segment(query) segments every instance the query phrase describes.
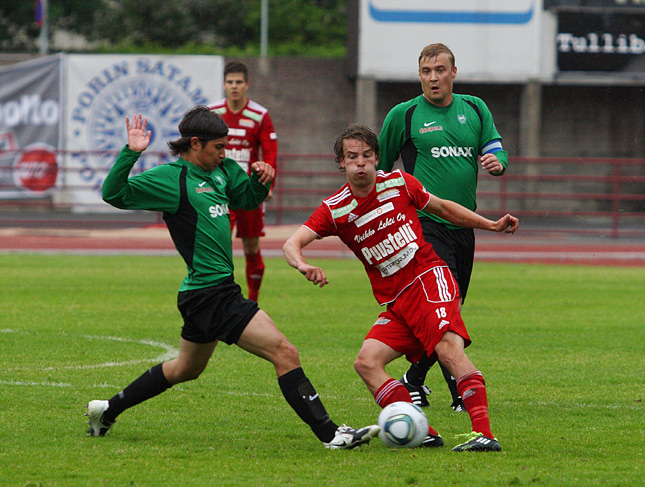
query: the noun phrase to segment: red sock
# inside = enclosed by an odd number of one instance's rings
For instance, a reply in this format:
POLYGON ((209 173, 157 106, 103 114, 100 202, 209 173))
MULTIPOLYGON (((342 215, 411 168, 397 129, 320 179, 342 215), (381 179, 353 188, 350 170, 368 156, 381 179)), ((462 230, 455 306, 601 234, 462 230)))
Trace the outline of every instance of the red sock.
MULTIPOLYGON (((406 388, 399 381, 392 378, 385 382, 377 391, 375 395, 375 400, 378 405, 383 408, 392 403, 400 401, 413 403, 410 395, 406 388)), ((429 434, 439 436, 437 431, 429 425, 429 434)))
POLYGON ((487 394, 486 393, 485 382, 481 372, 477 371, 463 376, 457 380, 457 389, 462 398, 465 407, 471 419, 473 431, 483 433, 485 437, 494 438, 490 428, 488 412, 487 394))
POLYGON ((256 254, 245 254, 246 264, 246 278, 248 289, 248 299, 250 299, 257 302, 260 288, 265 268, 265 267, 260 251, 256 254))

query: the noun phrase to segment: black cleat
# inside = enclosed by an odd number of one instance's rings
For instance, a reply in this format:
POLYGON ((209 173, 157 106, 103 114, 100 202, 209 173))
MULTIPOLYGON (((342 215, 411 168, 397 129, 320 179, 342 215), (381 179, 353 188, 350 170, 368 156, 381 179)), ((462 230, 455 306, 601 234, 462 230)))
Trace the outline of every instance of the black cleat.
POLYGON ((460 395, 451 405, 452 410, 455 412, 466 412, 466 408, 465 407, 462 399, 460 395))
POLYGON ((421 444, 420 446, 423 447, 430 447, 428 448, 437 447, 442 447, 444 444, 443 440, 440 435, 436 435, 428 434, 421 444))
POLYGON ((472 431, 474 432, 457 436, 465 436, 467 441, 454 447, 452 451, 501 451, 501 447, 498 441, 494 438, 485 437, 482 433, 472 431))
POLYGON ((410 394, 413 404, 419 407, 425 407, 429 406, 429 403, 427 397, 431 394, 431 390, 425 385, 417 386, 413 385, 408 382, 407 375, 407 371, 400 380, 400 381, 406 388, 410 394))

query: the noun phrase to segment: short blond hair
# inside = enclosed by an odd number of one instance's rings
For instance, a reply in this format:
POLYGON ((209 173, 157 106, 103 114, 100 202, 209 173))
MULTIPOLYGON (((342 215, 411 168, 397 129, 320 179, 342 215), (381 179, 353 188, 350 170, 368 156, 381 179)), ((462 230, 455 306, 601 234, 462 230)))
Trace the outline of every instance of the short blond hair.
POLYGON ((422 50, 418 60, 419 64, 425 59, 434 58, 441 54, 447 54, 454 68, 455 64, 455 57, 452 51, 445 45, 441 43, 435 43, 426 46, 422 50))

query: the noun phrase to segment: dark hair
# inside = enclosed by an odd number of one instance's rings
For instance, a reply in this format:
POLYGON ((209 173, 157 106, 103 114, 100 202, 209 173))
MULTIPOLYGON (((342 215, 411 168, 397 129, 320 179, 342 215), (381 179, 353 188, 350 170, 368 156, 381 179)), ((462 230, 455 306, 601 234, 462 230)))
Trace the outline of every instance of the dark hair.
POLYGON ((441 43, 435 43, 424 47, 418 59, 419 65, 423 59, 428 59, 435 58, 441 54, 447 54, 454 68, 455 64, 455 57, 452 51, 445 45, 441 43))
POLYGON ((242 73, 245 82, 248 81, 248 71, 246 65, 240 62, 233 61, 229 61, 226 65, 223 74, 225 79, 227 74, 232 73, 242 73))
POLYGON ((197 137, 203 146, 207 141, 224 137, 228 134, 228 127, 220 117, 214 112, 204 105, 199 105, 186 112, 178 127, 181 137, 177 140, 168 142, 172 155, 177 155, 187 151, 190 147, 190 142, 193 137, 197 137))
POLYGON ((343 147, 345 139, 353 139, 362 141, 370 147, 375 153, 377 160, 379 159, 379 149, 378 138, 374 132, 370 128, 365 125, 359 124, 350 124, 337 138, 334 146, 335 158, 336 163, 340 171, 344 173, 344 169, 340 165, 341 160, 344 158, 343 147))

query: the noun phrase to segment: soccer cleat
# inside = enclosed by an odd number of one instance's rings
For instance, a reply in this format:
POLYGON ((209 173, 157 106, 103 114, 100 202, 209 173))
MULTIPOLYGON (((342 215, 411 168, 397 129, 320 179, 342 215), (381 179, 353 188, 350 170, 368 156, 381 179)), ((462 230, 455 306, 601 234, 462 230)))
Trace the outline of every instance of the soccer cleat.
POLYGON ((422 447, 442 447, 444 444, 443 440, 440 435, 436 435, 428 434, 421 444, 422 447))
POLYGON ((106 400, 91 400, 86 406, 87 411, 84 415, 89 418, 88 423, 89 426, 87 436, 105 436, 109 429, 114 423, 104 419, 104 414, 109 406, 109 402, 106 400))
POLYGON ((453 411, 456 412, 466 412, 466 408, 465 407, 462 399, 460 395, 451 405, 453 411))
POLYGON ((407 375, 407 371, 399 381, 405 386, 409 393, 411 397, 413 404, 419 407, 426 407, 430 405, 426 396, 430 395, 431 391, 428 387, 424 385, 418 386, 413 385, 408 382, 407 375))
POLYGON ((380 428, 376 425, 371 425, 357 430, 343 424, 337 428, 334 438, 329 442, 324 444, 325 447, 331 449, 352 449, 364 444, 369 443, 370 439, 377 435, 380 431, 380 428))
POLYGON ((454 447, 452 451, 501 451, 501 447, 497 439, 486 437, 481 433, 472 431, 471 433, 461 435, 457 435, 457 437, 465 437, 466 441, 454 447))

